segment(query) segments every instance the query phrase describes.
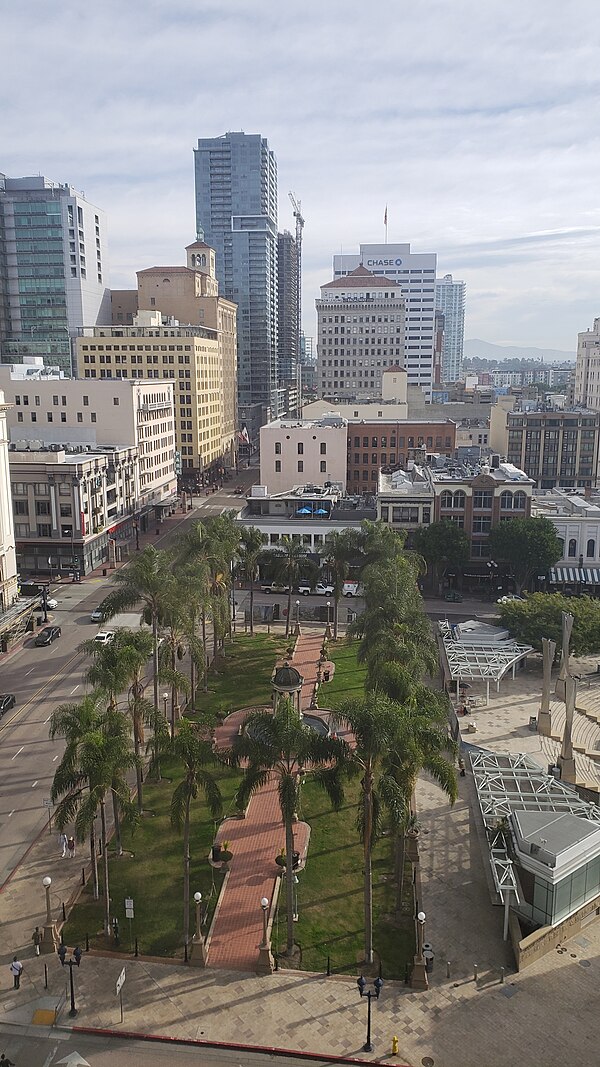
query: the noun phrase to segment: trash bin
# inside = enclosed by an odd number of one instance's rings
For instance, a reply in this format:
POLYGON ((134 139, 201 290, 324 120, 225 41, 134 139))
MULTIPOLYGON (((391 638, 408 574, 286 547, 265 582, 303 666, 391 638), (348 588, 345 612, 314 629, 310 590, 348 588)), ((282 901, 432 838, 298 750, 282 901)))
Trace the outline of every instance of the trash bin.
POLYGON ((432 949, 431 944, 427 942, 423 947, 423 957, 425 961, 426 971, 427 973, 431 973, 433 970, 434 953, 432 949))
POLYGON ((213 844, 212 849, 212 858, 213 862, 220 862, 221 858, 221 844, 213 844))
POLYGON ((41 615, 37 617, 37 623, 38 627, 43 625, 44 620, 42 615, 41 617, 41 615))
POLYGON ((533 732, 536 732, 537 728, 537 716, 533 715, 529 717, 529 730, 533 732))
POLYGON ((323 673, 323 678, 326 683, 330 680, 330 671, 326 669, 323 673))
POLYGON ((102 573, 103 577, 106 577, 107 575, 107 568, 103 568, 102 573))

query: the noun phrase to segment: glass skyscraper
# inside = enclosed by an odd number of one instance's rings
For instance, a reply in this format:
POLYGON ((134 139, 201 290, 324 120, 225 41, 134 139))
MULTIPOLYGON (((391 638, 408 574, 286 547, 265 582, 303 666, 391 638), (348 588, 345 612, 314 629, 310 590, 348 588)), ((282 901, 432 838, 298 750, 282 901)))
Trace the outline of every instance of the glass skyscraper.
POLYGON ((59 365, 67 374, 71 374, 71 338, 80 327, 110 323, 110 294, 105 282, 106 249, 104 242, 104 216, 69 185, 56 183, 42 176, 11 178, 0 175, 0 345, 3 362, 20 362, 25 354, 42 355, 46 364, 59 365))
POLYGON ((216 270, 220 293, 238 305, 237 335, 238 339, 238 396, 241 404, 271 404, 278 380, 277 358, 277 168, 275 157, 262 135, 230 132, 215 138, 200 138, 195 152, 196 235, 216 250, 216 270))
POLYGON ((461 381, 463 362, 466 285, 464 281, 454 281, 452 275, 448 274, 436 280, 435 306, 444 316, 444 329, 442 355, 442 381, 447 382, 461 381))

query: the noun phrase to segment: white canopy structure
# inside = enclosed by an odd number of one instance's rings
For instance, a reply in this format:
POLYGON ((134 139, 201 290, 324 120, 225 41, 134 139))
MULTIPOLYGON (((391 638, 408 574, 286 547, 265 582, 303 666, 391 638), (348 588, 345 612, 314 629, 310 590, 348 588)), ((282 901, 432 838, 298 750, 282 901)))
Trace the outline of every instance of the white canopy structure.
POLYGON ((460 681, 469 679, 486 681, 487 700, 489 703, 489 684, 491 679, 496 682, 497 690, 502 679, 511 668, 514 679, 516 664, 534 650, 531 646, 520 645, 510 638, 507 631, 475 621, 458 625, 453 625, 443 620, 439 625, 443 650, 450 678, 456 682, 457 700, 459 696, 460 681))

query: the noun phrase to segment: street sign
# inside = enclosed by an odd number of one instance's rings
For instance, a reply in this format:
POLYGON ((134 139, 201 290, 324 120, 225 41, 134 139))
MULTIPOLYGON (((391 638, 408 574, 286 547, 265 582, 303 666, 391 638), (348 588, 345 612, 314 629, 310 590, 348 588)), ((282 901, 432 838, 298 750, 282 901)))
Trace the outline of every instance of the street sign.
POLYGON ((53 803, 51 799, 49 798, 43 798, 43 803, 44 807, 49 808, 49 809, 53 807, 53 803))
POLYGON ((134 903, 133 898, 125 898, 125 914, 126 918, 130 919, 134 919, 134 903))
POLYGON ((122 987, 125 982, 126 974, 125 968, 124 966, 117 980, 116 985, 116 994, 118 995, 121 991, 122 987))

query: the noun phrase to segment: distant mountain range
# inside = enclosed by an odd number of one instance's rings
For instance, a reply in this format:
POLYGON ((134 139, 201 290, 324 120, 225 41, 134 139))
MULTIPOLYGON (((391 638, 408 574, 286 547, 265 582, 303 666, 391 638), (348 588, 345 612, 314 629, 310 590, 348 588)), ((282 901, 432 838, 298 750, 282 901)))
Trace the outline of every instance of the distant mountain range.
POLYGON ((544 362, 569 361, 575 362, 576 353, 560 350, 508 345, 500 345, 477 339, 470 339, 464 341, 464 357, 469 358, 479 357, 500 362, 509 359, 543 360, 544 362))

